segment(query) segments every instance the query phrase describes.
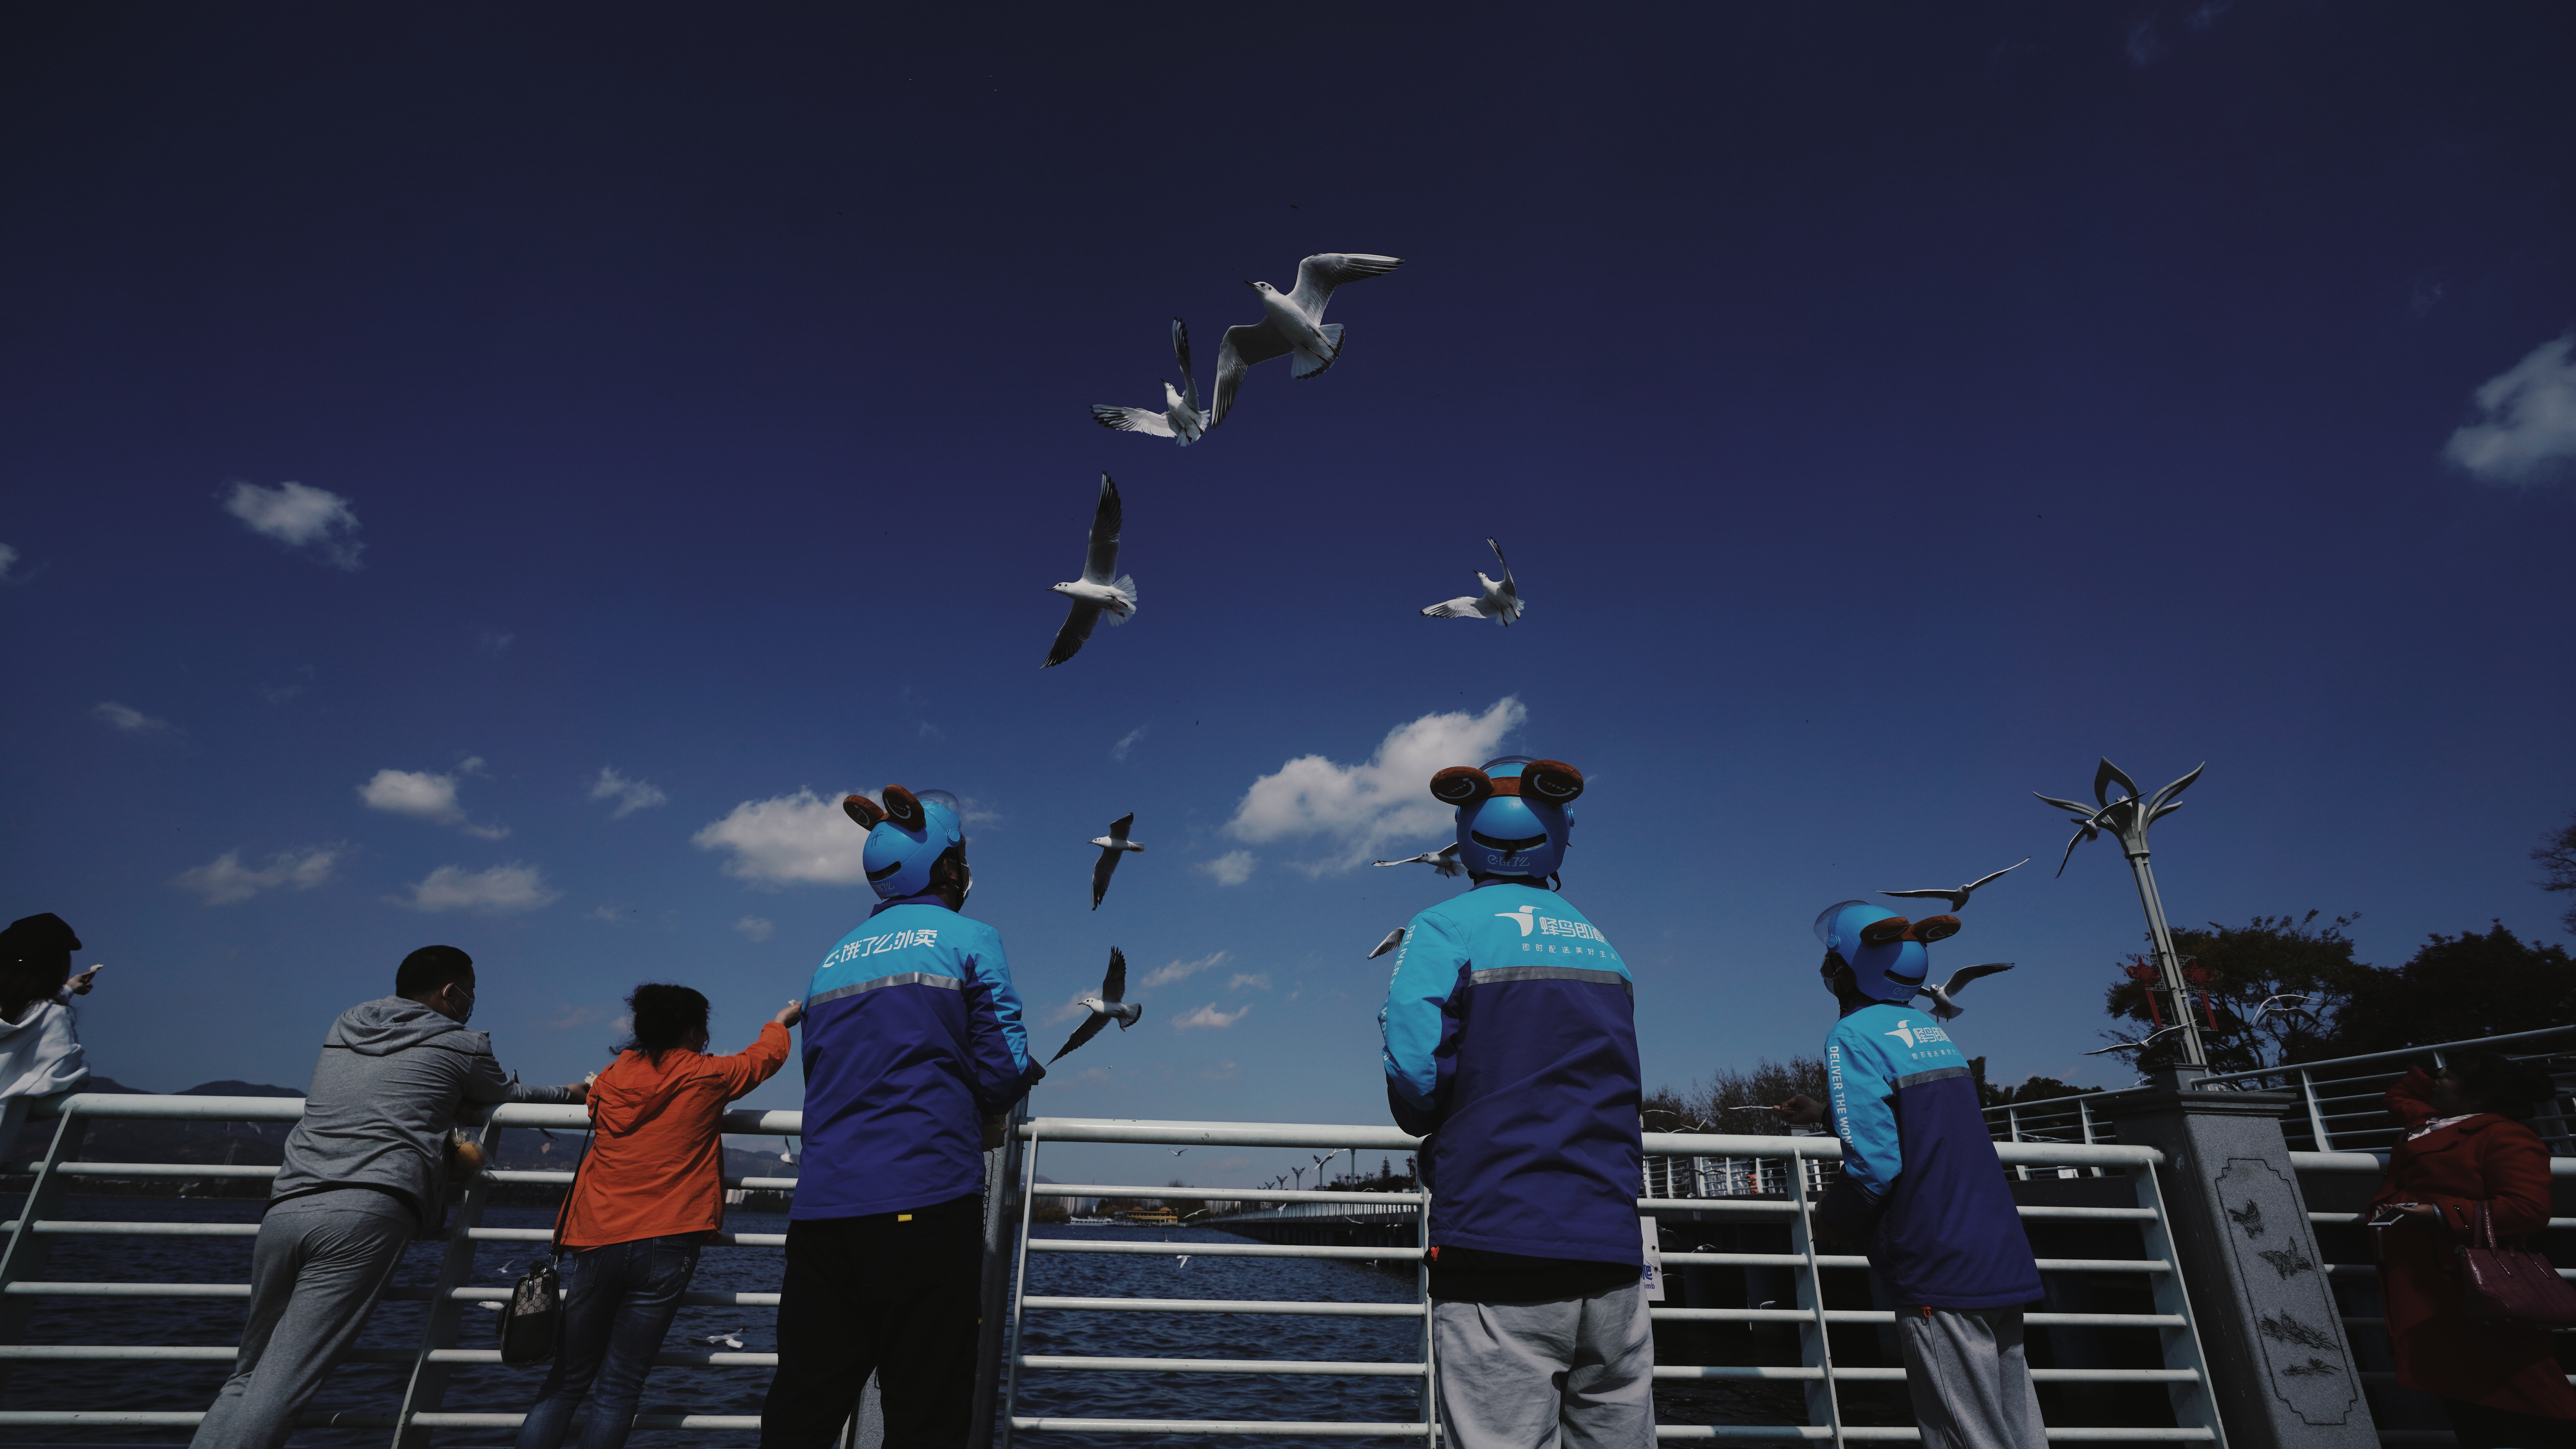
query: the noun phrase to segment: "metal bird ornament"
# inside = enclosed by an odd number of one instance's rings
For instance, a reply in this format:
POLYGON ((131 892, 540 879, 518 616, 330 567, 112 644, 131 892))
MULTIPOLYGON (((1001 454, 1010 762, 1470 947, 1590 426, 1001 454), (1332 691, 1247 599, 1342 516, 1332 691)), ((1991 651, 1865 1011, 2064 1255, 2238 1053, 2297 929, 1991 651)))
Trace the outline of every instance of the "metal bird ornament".
POLYGON ((1962 968, 1954 972, 1943 982, 1936 985, 1928 982, 1921 988, 1921 994, 1930 997, 1933 1002, 1932 1012, 1936 1019, 1947 1021, 1961 1015, 1965 1009, 1956 1004, 1954 998, 1970 983, 1985 976, 2013 969, 2016 963, 2004 962, 1983 964, 1962 968))
POLYGON ((1083 998, 1080 1003, 1090 1014, 1058 1052, 1049 1059, 1050 1064, 1091 1040, 1114 1018, 1119 1022, 1122 1032, 1131 1027, 1141 1018, 1142 1004, 1122 1001, 1126 982, 1126 962, 1121 950, 1113 946, 1103 985, 1098 995, 1083 998))
POLYGON ((1135 813, 1131 812, 1111 823, 1107 835, 1091 839, 1088 843, 1101 848, 1101 853, 1094 865, 1091 878, 1093 911, 1098 909, 1120 860, 1125 853, 1142 852, 1145 847, 1128 839, 1135 813))
POLYGON ((1953 889, 1921 889, 1881 891, 1880 894, 1901 898, 1944 899, 1954 914, 1964 909, 1973 893, 1980 888, 2028 862, 2028 857, 2021 861, 1953 889))
POLYGON ((2143 856, 2148 826, 2179 808, 2178 796, 2198 778, 2206 768, 2205 763, 2142 801, 2135 781, 2104 757, 2099 763, 2095 785, 2098 808, 2089 811, 2078 802, 2033 793, 2045 803, 2068 812, 2078 829, 2068 844, 2057 873, 2060 877, 2075 847, 2098 837, 2104 829, 2109 829, 2132 855, 2143 856), (2116 781, 2127 793, 2117 799, 2108 798, 2108 786, 2116 781))

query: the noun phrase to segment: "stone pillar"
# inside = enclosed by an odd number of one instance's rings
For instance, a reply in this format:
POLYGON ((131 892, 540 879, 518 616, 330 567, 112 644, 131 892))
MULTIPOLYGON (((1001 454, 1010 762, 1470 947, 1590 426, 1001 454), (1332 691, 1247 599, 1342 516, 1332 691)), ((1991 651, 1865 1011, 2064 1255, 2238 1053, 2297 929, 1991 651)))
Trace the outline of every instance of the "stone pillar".
POLYGON ((2378 1449, 2379 1442, 2278 1121, 2300 1100, 2295 1092, 2201 1091, 2170 1070, 2152 1087, 2108 1097, 2096 1110, 2114 1120, 2120 1144, 2156 1147, 2166 1158, 2159 1175, 2173 1243, 2230 1449, 2378 1449))

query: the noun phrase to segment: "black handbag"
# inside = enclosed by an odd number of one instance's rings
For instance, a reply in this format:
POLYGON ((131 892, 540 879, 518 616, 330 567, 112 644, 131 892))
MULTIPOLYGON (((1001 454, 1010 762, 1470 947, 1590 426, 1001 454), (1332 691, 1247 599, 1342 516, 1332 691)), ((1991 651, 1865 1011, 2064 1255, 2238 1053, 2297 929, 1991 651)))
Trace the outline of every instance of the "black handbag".
POLYGON ((500 1355, 502 1363, 516 1368, 548 1363, 558 1351, 563 1317, 562 1287, 557 1265, 563 1253, 563 1231, 590 1141, 586 1135, 584 1149, 557 1215, 550 1252, 517 1280, 500 1319, 500 1355))

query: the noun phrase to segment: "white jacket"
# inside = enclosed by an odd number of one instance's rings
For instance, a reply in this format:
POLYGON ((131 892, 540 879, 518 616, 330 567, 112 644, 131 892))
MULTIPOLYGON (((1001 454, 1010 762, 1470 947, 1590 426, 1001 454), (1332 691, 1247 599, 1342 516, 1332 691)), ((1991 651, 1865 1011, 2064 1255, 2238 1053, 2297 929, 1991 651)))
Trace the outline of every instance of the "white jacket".
POLYGON ((33 1005, 19 1023, 0 1020, 0 1100, 50 1095, 77 1086, 89 1075, 82 1046, 77 1037, 69 1004, 71 997, 68 988, 51 999, 33 1005))

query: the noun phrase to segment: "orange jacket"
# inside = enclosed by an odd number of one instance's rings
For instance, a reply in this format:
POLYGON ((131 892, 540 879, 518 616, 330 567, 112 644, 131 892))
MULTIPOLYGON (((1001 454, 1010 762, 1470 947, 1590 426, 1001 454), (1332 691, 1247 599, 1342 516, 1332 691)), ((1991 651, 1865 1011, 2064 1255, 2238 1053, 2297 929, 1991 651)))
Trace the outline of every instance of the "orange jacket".
POLYGON ((588 1100, 594 1135, 563 1213, 563 1241, 568 1248, 591 1248, 647 1238, 718 1230, 723 1217, 723 1157, 718 1123, 728 1103, 752 1090, 779 1070, 792 1049, 789 1030, 773 1022, 763 1026, 757 1041, 738 1055, 719 1057, 675 1048, 665 1052, 658 1067, 642 1050, 626 1050, 592 1082, 588 1100))

